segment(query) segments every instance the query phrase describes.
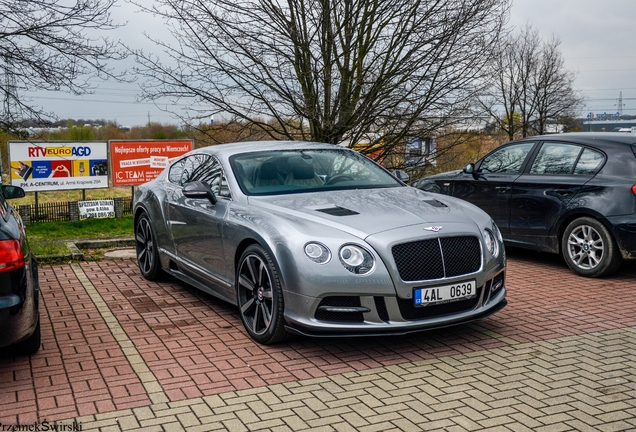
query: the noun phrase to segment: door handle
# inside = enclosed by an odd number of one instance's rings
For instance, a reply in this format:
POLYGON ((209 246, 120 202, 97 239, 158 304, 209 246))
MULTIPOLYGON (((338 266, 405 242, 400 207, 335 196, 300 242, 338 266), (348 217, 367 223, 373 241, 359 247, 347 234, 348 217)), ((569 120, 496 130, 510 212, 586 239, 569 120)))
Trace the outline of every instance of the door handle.
POLYGON ((567 189, 554 189, 554 193, 555 192, 559 194, 569 194, 574 192, 573 189, 569 189, 569 188, 567 189))
POLYGON ((507 186, 499 186, 494 188, 500 192, 507 192, 511 190, 511 187, 507 186))

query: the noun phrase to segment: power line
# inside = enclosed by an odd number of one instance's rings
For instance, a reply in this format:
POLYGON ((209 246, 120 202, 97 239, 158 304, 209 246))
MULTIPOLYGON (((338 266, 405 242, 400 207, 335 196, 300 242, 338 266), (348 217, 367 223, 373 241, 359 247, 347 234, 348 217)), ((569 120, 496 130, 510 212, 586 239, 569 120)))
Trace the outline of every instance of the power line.
MULTIPOLYGON (((38 97, 33 96, 34 101, 39 99, 44 100, 56 100, 77 102, 88 103, 92 103, 97 102, 101 103, 118 104, 123 104, 132 105, 130 104, 139 105, 150 105, 155 106, 156 104, 152 102, 122 101, 111 100, 89 99, 68 98, 60 97, 38 97)), ((189 104, 175 104, 166 102, 165 104, 168 104, 172 106, 189 107, 193 105, 189 104)))
POLYGON ((596 70, 578 70, 578 72, 615 72, 632 71, 636 71, 636 69, 598 69, 596 70))
POLYGON ((580 90, 578 91, 585 92, 589 92, 608 91, 617 91, 632 90, 636 90, 636 88, 612 88, 610 89, 592 89, 580 90))

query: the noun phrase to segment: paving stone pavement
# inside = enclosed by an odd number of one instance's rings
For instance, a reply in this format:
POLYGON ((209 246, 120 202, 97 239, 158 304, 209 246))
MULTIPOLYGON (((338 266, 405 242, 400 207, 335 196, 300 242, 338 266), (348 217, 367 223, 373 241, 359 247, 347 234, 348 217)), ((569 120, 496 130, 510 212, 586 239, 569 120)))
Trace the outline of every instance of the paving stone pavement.
POLYGON ((206 430, 289 430, 384 431, 438 430, 451 431, 496 430, 507 431, 636 430, 636 266, 627 262, 616 275, 602 280, 576 277, 558 257, 510 250, 507 280, 509 306, 497 314, 479 323, 399 337, 328 339, 301 338, 273 347, 258 346, 247 337, 235 308, 171 279, 159 283, 145 282, 131 259, 48 266, 41 268, 43 348, 31 357, 0 357, 0 430, 10 425, 55 422, 68 428, 81 425, 81 430, 206 430))

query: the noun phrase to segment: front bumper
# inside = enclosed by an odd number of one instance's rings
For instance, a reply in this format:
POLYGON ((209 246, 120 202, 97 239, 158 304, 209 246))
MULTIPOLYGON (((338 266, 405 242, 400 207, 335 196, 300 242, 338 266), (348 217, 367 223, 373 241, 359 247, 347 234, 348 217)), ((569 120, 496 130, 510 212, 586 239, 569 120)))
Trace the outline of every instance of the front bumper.
POLYGON ((314 298, 288 292, 285 293, 287 330, 293 333, 316 337, 387 335, 396 335, 428 330, 462 324, 483 319, 502 309, 506 304, 505 269, 485 281, 478 289, 478 295, 472 299, 423 307, 414 307, 412 299, 401 299, 396 296, 338 296, 338 301, 348 303, 341 310, 349 310, 349 312, 335 312, 328 314, 322 313, 319 306, 324 303, 325 298, 314 298))

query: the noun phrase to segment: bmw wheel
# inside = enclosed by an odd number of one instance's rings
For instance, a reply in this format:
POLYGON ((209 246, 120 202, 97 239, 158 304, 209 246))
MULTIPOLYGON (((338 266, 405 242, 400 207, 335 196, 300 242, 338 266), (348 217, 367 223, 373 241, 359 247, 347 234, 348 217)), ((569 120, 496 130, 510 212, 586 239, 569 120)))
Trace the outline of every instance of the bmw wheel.
POLYGON ((250 337, 261 344, 272 344, 284 341, 289 338, 289 333, 285 330, 283 313, 284 309, 284 304, 281 286, 276 268, 268 253, 259 245, 254 244, 249 246, 241 256, 237 272, 236 285, 239 310, 242 321, 250 337))
POLYGON ((161 274, 161 268, 156 241, 149 217, 146 213, 142 213, 142 215, 138 218, 135 229, 136 251, 138 265, 144 278, 151 281, 155 281, 159 279, 161 274))
POLYGON ((595 219, 587 217, 582 217, 575 220, 568 225, 562 238, 562 254, 569 267, 577 274, 588 277, 598 277, 607 275, 617 270, 621 262, 621 255, 612 236, 605 226, 595 219))

